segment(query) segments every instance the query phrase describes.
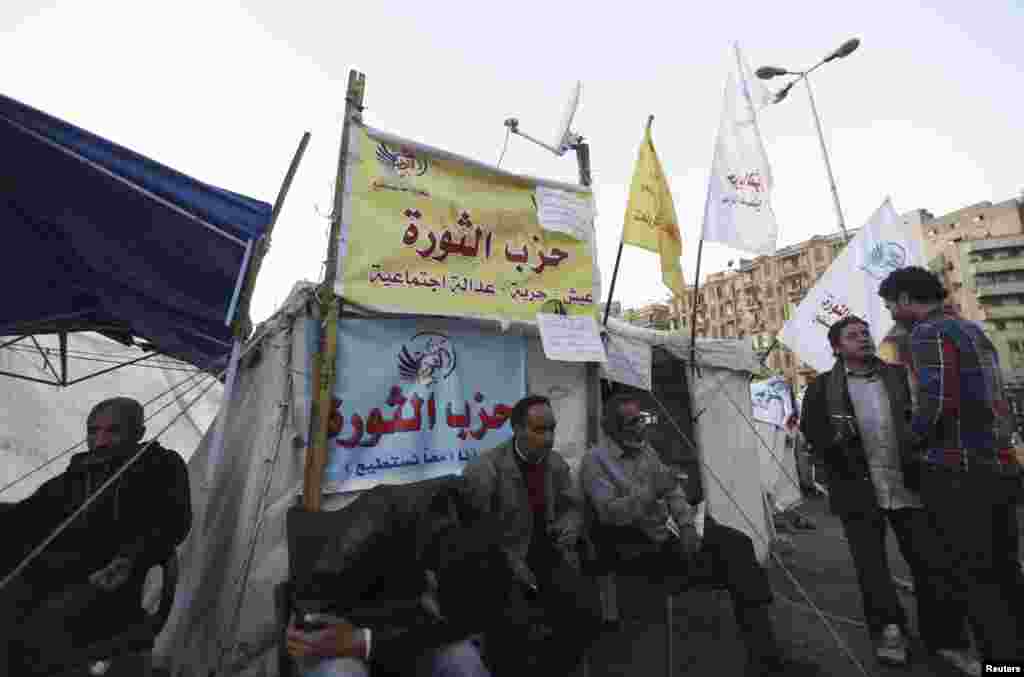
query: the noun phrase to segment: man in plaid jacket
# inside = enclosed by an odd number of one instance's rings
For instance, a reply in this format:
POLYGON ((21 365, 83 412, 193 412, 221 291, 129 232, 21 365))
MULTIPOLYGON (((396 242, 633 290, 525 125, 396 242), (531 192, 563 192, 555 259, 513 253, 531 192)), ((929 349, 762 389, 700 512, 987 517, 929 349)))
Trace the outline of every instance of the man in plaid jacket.
POLYGON ((1020 485, 1020 472, 1008 444, 1013 419, 1003 393, 998 354, 979 326, 944 310, 945 289, 937 276, 919 266, 893 270, 882 283, 878 292, 895 320, 910 327, 910 354, 916 390, 916 407, 911 425, 913 441, 921 459, 920 495, 924 503, 936 516, 943 540, 954 559, 959 598, 964 603, 979 640, 983 659, 991 664, 1024 661, 1018 629, 1006 595, 1006 554, 1001 546, 1005 525, 1011 518, 1020 485))

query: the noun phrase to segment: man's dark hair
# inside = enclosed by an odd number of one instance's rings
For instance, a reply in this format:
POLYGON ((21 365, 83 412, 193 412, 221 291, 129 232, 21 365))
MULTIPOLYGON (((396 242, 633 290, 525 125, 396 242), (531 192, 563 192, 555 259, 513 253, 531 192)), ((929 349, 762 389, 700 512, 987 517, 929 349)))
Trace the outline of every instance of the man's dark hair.
POLYGON ((511 424, 513 428, 519 427, 525 424, 528 411, 531 407, 542 404, 550 407, 550 401, 548 397, 537 395, 530 395, 520 400, 514 405, 510 417, 511 424))
POLYGON ((838 344, 841 336, 845 328, 853 324, 861 324, 868 328, 870 325, 866 321, 859 317, 854 315, 847 315, 832 325, 829 329, 828 334, 828 339, 831 345, 834 349, 838 344))
POLYGON ((909 266, 892 271, 882 282, 878 291, 879 296, 887 300, 896 301, 902 293, 906 293, 912 301, 920 303, 936 303, 944 301, 947 295, 946 291, 939 276, 924 268, 917 266, 909 266))
POLYGON ((102 412, 109 410, 115 412, 119 422, 126 430, 136 431, 144 427, 145 421, 144 410, 142 406, 137 400, 126 397, 115 397, 103 401, 94 406, 87 418, 87 424, 102 412))

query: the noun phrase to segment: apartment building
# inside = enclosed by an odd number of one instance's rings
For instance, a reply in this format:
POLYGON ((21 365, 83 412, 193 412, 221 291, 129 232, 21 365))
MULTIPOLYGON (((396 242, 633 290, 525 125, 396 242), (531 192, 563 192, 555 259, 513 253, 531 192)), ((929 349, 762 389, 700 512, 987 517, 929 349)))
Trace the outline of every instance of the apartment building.
MULTIPOLYGON (((816 372, 798 360, 794 353, 775 341, 775 337, 788 317, 788 309, 799 303, 845 246, 842 234, 837 232, 829 235, 816 236, 806 241, 780 249, 773 256, 762 256, 752 260, 741 259, 738 266, 729 270, 710 274, 699 290, 696 323, 696 336, 704 338, 750 338, 759 351, 771 350, 765 365, 799 386, 808 383, 816 372)), ((682 297, 670 301, 678 328, 689 331, 692 311, 693 286, 682 297)), ((849 231, 851 238, 857 233, 857 229, 849 231)))

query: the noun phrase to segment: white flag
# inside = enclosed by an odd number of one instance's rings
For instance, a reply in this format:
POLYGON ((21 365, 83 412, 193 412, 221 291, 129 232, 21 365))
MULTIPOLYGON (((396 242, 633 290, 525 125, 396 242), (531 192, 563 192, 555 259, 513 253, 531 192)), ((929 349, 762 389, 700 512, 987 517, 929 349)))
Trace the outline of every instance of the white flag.
POLYGON ((719 242, 743 251, 764 255, 774 254, 776 247, 778 229, 771 203, 772 178, 769 164, 757 123, 756 111, 771 101, 771 95, 767 88, 751 80, 748 68, 741 57, 739 46, 735 45, 736 66, 727 78, 722 114, 706 201, 702 236, 704 240, 719 242))
POLYGON ((882 342, 894 323, 877 292, 881 282, 892 270, 911 265, 925 266, 922 243, 912 226, 904 224, 893 208, 890 199, 886 199, 866 224, 808 293, 780 332, 779 339, 797 355, 798 359, 820 372, 831 368, 836 361, 826 335, 832 324, 847 315, 854 315, 866 321, 877 346, 882 342))

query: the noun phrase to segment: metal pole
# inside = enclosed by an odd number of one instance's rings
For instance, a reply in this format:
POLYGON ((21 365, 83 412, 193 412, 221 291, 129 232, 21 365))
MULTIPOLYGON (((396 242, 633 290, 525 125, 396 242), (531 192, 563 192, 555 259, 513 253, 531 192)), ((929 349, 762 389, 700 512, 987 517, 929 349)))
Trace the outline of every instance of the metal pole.
POLYGON ((844 243, 848 243, 849 239, 842 210, 840 204, 839 198, 825 142, 819 115, 816 106, 809 80, 806 74, 802 78, 806 86, 821 148, 827 172, 827 176, 833 199, 836 213, 840 230, 843 233, 844 243))
POLYGON ((693 290, 691 320, 691 339, 690 358, 694 373, 698 373, 695 354, 696 328, 696 318, 699 299, 699 278, 704 240, 703 235, 699 242, 696 264, 695 284, 693 290))
POLYGON ((602 324, 606 327, 608 319, 613 297, 623 249, 623 241, 620 237, 620 243, 613 272, 613 275, 610 286, 608 301, 607 301, 602 324))
POLYGON ((324 281, 319 291, 322 328, 322 347, 315 359, 315 364, 319 365, 318 378, 313 391, 315 399, 310 424, 310 442, 304 474, 303 506, 307 511, 320 511, 323 472, 327 459, 327 437, 331 403, 335 379, 335 361, 337 349, 337 327, 340 311, 334 287, 337 275, 338 254, 352 122, 360 122, 365 88, 365 75, 354 70, 350 70, 346 93, 346 102, 342 133, 324 281))
MULTIPOLYGON (((595 363, 587 363, 585 372, 588 406, 586 437, 588 447, 597 444, 599 435, 599 422, 598 413, 601 409, 601 383, 599 365, 595 363)), ((581 141, 574 146, 577 158, 579 182, 582 186, 591 187, 592 181, 589 146, 581 141)), ((596 242, 592 250, 596 255, 596 242)), ((612 291, 614 288, 614 274, 613 276, 612 291)), ((583 662, 586 670, 586 661, 583 662)))

